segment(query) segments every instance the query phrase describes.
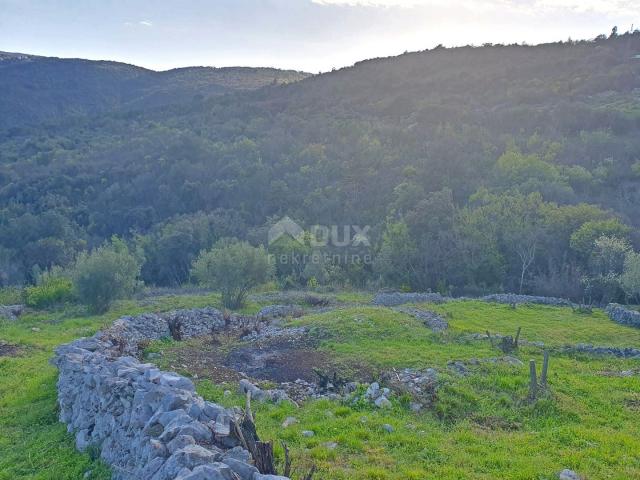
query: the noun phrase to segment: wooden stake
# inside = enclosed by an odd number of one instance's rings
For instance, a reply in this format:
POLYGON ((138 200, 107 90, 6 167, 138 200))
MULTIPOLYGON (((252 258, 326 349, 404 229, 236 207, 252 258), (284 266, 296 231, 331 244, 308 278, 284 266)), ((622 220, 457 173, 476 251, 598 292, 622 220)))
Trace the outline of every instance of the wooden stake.
POLYGON ((518 348, 518 344, 521 331, 522 327, 518 327, 517 334, 516 333, 514 344, 516 349, 518 348))
POLYGON ((316 471, 316 467, 314 464, 311 469, 308 473, 304 478, 304 480, 312 480, 312 478, 316 471))
POLYGON ((255 423, 253 415, 251 409, 251 391, 247 391, 246 394, 245 410, 245 414, 251 423, 255 423))
POLYGON ((291 471, 291 462, 289 449, 287 444, 283 441, 281 441, 281 444, 284 450, 285 462, 283 474, 283 476, 288 477, 290 477, 291 471))
POLYGON ((537 396, 537 377, 535 360, 531 359, 529 363, 530 367, 530 378, 529 397, 531 400, 535 400, 537 396))
POLYGON ((547 378, 549 359, 549 355, 548 351, 545 351, 544 354, 543 364, 541 376, 541 386, 546 389, 547 385, 547 378))

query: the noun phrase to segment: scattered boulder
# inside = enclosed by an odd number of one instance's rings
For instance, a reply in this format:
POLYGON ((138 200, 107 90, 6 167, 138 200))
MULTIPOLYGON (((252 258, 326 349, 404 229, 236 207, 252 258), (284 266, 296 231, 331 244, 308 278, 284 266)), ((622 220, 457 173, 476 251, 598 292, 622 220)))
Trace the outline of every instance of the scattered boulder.
POLYGON ((241 338, 242 340, 249 341, 256 341, 271 340, 275 339, 292 342, 300 339, 307 334, 307 329, 304 327, 300 327, 282 328, 275 325, 260 325, 259 328, 255 328, 241 338))
POLYGON ((246 379, 241 379, 239 383, 239 390, 241 394, 245 395, 250 392, 251 398, 261 402, 269 401, 279 403, 282 401, 291 399, 283 389, 273 389, 263 390, 246 379))
POLYGON ((283 421, 282 426, 284 428, 286 428, 297 423, 298 423, 298 419, 294 417, 288 417, 283 421))
POLYGON ((420 320, 435 333, 439 333, 448 329, 448 322, 443 317, 432 311, 415 308, 401 307, 396 310, 412 316, 420 320))
POLYGON ((432 368, 421 370, 408 368, 392 374, 387 375, 387 380, 394 390, 401 392, 406 392, 412 396, 416 405, 412 410, 418 410, 423 408, 432 406, 435 401, 439 387, 438 374, 436 370, 432 368))
POLYGON ((563 469, 558 475, 559 480, 581 480, 581 478, 575 471, 567 469, 563 469))
POLYGON ((299 306, 295 305, 271 305, 262 308, 257 314, 256 317, 260 320, 273 319, 291 317, 296 318, 302 316, 304 313, 303 309, 299 306))
POLYGON ((0 318, 3 318, 9 321, 16 321, 22 314, 25 308, 25 305, 0 305, 0 318))
POLYGON ((471 374, 471 372, 464 361, 456 360, 447 362, 447 367, 455 373, 461 376, 467 376, 471 374))

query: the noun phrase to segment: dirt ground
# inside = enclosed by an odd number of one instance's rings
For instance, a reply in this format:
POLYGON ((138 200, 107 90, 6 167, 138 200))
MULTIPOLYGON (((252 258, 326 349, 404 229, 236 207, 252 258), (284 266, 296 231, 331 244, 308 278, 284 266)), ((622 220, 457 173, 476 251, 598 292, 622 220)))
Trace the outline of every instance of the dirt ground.
POLYGON ((373 374, 370 369, 364 366, 351 363, 348 367, 334 361, 329 353, 317 349, 317 345, 314 340, 306 336, 294 339, 288 338, 275 338, 245 341, 235 336, 219 335, 180 343, 165 351, 164 355, 174 368, 181 368, 200 378, 210 379, 216 383, 237 382, 243 378, 275 383, 293 382, 299 379, 312 383, 319 381, 316 370, 332 376, 335 372, 339 377, 354 381, 371 381, 373 374))
POLYGON ((21 351, 21 348, 15 345, 9 344, 2 341, 0 341, 0 357, 13 357, 19 355, 21 351))

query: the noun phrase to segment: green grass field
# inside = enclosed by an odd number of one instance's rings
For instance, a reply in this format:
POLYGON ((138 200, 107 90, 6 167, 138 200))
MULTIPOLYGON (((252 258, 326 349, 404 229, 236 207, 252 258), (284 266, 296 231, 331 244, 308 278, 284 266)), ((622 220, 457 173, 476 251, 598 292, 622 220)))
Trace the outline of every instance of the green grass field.
MULTIPOLYGON (((293 325, 306 325, 319 340, 319 347, 341 361, 369 365, 374 372, 407 367, 433 367, 439 370, 442 383, 435 408, 415 414, 407 407, 407 398, 393 398, 393 408, 384 411, 364 404, 349 405, 323 400, 307 402, 304 406, 261 404, 254 405, 261 438, 287 441, 298 473, 315 464, 320 468, 315 478, 340 480, 433 479, 554 479, 562 468, 572 468, 588 479, 640 479, 640 376, 611 376, 611 372, 640 368, 638 361, 557 353, 556 347, 580 342, 616 346, 640 346, 640 330, 614 324, 599 310, 591 314, 578 314, 565 307, 521 306, 514 310, 508 306, 463 301, 427 306, 447 316, 451 328, 442 335, 433 334, 414 318, 387 308, 349 305, 326 313, 310 315, 289 322, 293 325), (485 341, 469 340, 467 334, 488 331, 512 335, 520 325, 523 339, 545 342, 552 350, 549 379, 550 393, 534 403, 527 401, 528 359, 541 363, 541 349, 524 346, 515 354, 525 365, 481 364, 467 378, 452 373, 445 367, 450 360, 499 357, 503 354, 485 341), (286 417, 295 416, 300 422, 284 429, 281 424, 286 417), (304 437, 301 430, 314 430, 314 437, 304 437), (382 427, 385 423, 395 427, 391 434, 382 427)), ((172 296, 125 302, 102 317, 86 317, 79 311, 28 314, 15 323, 0 323, 0 340, 20 346, 22 352, 16 357, 0 357, 0 479, 79 479, 90 469, 92 479, 109 479, 108 469, 88 456, 75 452, 72 437, 58 421, 55 403, 56 370, 47 363, 56 345, 88 335, 122 314, 219 304, 219 297, 215 296, 172 296)), ((243 404, 234 385, 218 385, 200 376, 196 384, 201 395, 229 406, 243 404), (223 396, 225 388, 235 394, 223 396)), ((347 294, 342 301, 348 303, 366 303, 368 296, 347 294)), ((154 349, 191 348, 170 341, 154 349)), ((245 310, 254 312, 260 305, 252 302, 245 310)))

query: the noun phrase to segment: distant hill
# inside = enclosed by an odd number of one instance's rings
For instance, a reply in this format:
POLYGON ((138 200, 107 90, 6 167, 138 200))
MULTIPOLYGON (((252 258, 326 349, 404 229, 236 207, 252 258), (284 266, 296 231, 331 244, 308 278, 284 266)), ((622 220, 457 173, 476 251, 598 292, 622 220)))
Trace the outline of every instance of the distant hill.
POLYGON ((269 225, 286 215, 301 225, 369 225, 375 266, 313 265, 306 271, 280 270, 282 285, 306 285, 308 280, 411 288, 415 290, 472 293, 503 290, 603 301, 624 298, 593 249, 600 237, 618 238, 622 243, 600 244, 624 251, 628 244, 640 249, 640 30, 596 39, 536 45, 494 45, 434 49, 360 62, 351 67, 319 75, 267 70, 189 68, 158 73, 125 64, 6 55, 0 66, 0 118, 31 127, 0 130, 0 273, 7 283, 33 279, 39 269, 69 264, 80 249, 96 245, 115 234, 139 242, 145 251, 144 282, 167 285, 187 281, 191 262, 197 253, 222 238, 234 237, 255 243, 264 242, 269 225), (67 122, 70 113, 86 114, 67 122))
POLYGON ((67 115, 93 115, 115 110, 143 109, 194 100, 241 90, 252 90, 268 85, 294 82, 307 77, 307 73, 268 68, 234 67, 223 68, 197 67, 182 68, 159 72, 127 64, 109 61, 97 61, 46 57, 17 53, 0 52, 0 129, 35 124, 45 121, 56 121, 67 115))

